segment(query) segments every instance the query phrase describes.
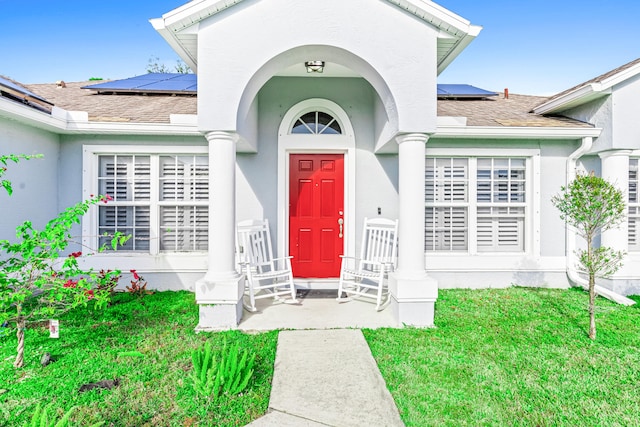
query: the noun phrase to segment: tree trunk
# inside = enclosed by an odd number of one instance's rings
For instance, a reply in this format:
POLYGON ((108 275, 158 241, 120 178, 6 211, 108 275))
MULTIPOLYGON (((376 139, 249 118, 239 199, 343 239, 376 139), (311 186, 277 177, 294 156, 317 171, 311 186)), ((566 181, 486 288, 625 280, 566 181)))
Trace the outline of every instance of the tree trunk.
POLYGON ((595 341, 596 335, 595 310, 595 274, 590 272, 589 277, 589 314, 590 318, 589 327, 589 338, 595 341))
POLYGON ((16 333, 18 341, 17 346, 17 353, 14 365, 15 368, 19 368, 23 367, 24 363, 24 339, 25 329, 26 323, 24 319, 17 320, 17 331, 16 333))

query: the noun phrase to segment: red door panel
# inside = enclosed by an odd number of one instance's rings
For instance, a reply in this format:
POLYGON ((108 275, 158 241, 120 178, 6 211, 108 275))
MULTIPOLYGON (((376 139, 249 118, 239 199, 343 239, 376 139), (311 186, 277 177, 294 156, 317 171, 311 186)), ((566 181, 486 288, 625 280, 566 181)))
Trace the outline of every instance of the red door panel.
POLYGON ((344 206, 344 156, 340 154, 291 154, 290 158, 289 219, 289 254, 293 256, 292 265, 294 276, 310 278, 324 278, 339 277, 340 261, 339 255, 343 254, 343 240, 344 230, 340 231, 338 220, 343 218, 344 206))

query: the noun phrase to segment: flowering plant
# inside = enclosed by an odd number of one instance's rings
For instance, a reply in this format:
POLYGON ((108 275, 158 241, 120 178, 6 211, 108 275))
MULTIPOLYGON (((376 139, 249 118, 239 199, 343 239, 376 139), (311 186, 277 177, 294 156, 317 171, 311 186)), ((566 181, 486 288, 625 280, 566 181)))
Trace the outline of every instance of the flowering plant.
POLYGON ((129 271, 132 274, 133 280, 131 280, 131 286, 126 286, 126 290, 130 293, 141 297, 152 292, 146 290, 147 283, 142 276, 138 274, 136 270, 133 269, 129 271))
MULTIPOLYGON (((82 216, 95 204, 108 201, 107 196, 96 196, 67 209, 52 220, 41 230, 36 230, 30 221, 26 221, 17 228, 16 241, 0 240, 0 324, 12 324, 16 326, 18 341, 17 352, 14 367, 22 367, 24 363, 24 346, 25 330, 27 322, 50 319, 78 306, 85 305, 92 300, 97 307, 105 306, 111 294, 103 288, 121 274, 118 270, 99 273, 91 269, 82 269, 77 261, 83 255, 81 251, 69 253, 65 258, 64 254, 71 240, 71 229, 74 224, 79 224, 82 216)), ((112 236, 111 245, 114 250, 128 240, 129 237, 117 232, 112 236)))

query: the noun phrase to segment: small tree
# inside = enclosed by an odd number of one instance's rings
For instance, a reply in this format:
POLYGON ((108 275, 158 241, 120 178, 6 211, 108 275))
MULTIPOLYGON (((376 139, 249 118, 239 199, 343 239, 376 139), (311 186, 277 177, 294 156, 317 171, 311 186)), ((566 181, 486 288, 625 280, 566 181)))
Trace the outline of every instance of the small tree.
POLYGON ((595 277, 608 277, 615 273, 621 266, 625 253, 608 247, 594 247, 594 239, 604 231, 617 227, 624 220, 625 204, 624 194, 613 185, 603 178, 592 175, 579 175, 566 187, 561 187, 561 193, 552 198, 552 202, 560 211, 562 219, 576 228, 578 234, 586 240, 587 250, 580 249, 576 251, 581 269, 589 275, 589 313, 590 317, 589 338, 596 339, 595 309, 595 277))
POLYGON ((160 58, 156 56, 154 57, 150 57, 146 68, 146 73, 171 73, 171 72, 183 74, 187 74, 192 73, 191 68, 180 59, 176 60, 176 64, 173 69, 172 69, 165 64, 160 62, 160 58))
MULTIPOLYGON (((63 255, 71 240, 71 229, 89 209, 91 205, 108 201, 108 196, 98 196, 67 209, 48 223, 42 231, 34 229, 32 222, 26 221, 17 228, 17 240, 14 244, 8 240, 0 240, 0 324, 15 324, 18 341, 14 367, 22 367, 24 363, 24 351, 25 331, 27 323, 33 321, 43 321, 62 314, 78 306, 85 305, 93 299, 98 307, 105 304, 110 297, 109 286, 110 282, 121 273, 117 270, 97 272, 80 268, 78 259, 84 255, 79 251, 63 255)), ((111 243, 114 248, 125 243, 128 237, 116 232, 111 243)))

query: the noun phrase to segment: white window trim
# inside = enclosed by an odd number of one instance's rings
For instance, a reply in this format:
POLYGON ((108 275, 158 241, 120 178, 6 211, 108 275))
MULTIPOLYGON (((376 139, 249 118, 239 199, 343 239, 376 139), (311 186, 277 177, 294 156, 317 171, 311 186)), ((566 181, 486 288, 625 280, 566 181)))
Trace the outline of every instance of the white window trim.
MULTIPOLYGON (((630 229, 629 222, 632 217, 637 218, 640 214, 640 196, 640 177, 637 177, 636 181, 637 189, 636 187, 637 197, 636 202, 632 203, 629 200, 629 186, 632 180, 628 180, 626 191, 626 199, 625 201, 627 205, 625 215, 626 215, 627 229, 627 251, 629 255, 640 255, 640 247, 636 245, 632 247, 629 243, 629 231, 630 229), (632 216, 629 213, 630 208, 636 208, 638 213, 632 216)), ((633 159, 638 162, 638 169, 637 174, 640 175, 640 151, 635 150, 629 157, 628 164, 627 176, 630 171, 630 163, 633 159)), ((640 221, 636 221, 636 239, 638 239, 638 224, 640 221)))
MULTIPOLYGON (((83 196, 85 200, 99 194, 98 182, 97 178, 99 169, 99 155, 185 155, 208 154, 208 146, 185 146, 179 147, 164 145, 141 145, 137 146, 119 145, 83 145, 83 172, 82 176, 83 196)), ((157 224, 153 219, 155 215, 151 215, 152 220, 150 234, 152 241, 149 252, 105 252, 98 255, 113 258, 149 257, 170 259, 174 257, 201 257, 206 258, 206 251, 172 253, 174 252, 160 252, 157 248, 157 243, 153 243, 157 234, 157 224)), ((99 238, 97 231, 99 222, 98 215, 98 206, 92 206, 87 214, 82 218, 82 243, 85 248, 97 249, 99 238)), ((158 183, 152 182, 152 191, 157 191, 158 183)), ((160 265, 160 269, 167 268, 160 265)))
MULTIPOLYGON (((496 258, 505 258, 540 257, 540 206, 541 202, 540 193, 540 149, 531 149, 473 148, 430 148, 427 143, 426 157, 449 157, 472 158, 482 157, 489 158, 526 158, 525 192, 527 199, 525 211, 524 240, 525 238, 524 252, 477 252, 477 236, 473 233, 468 232, 468 251, 425 251, 427 266, 429 266, 429 258, 456 258, 456 265, 460 265, 460 258, 469 257, 496 258)), ((474 161, 469 166, 469 180, 475 185, 470 185, 469 198, 475 197, 476 191, 475 186, 477 173, 474 161)), ((476 209, 469 209, 467 214, 469 223, 477 223, 476 209)), ((475 206, 477 202, 471 204, 475 206)))

